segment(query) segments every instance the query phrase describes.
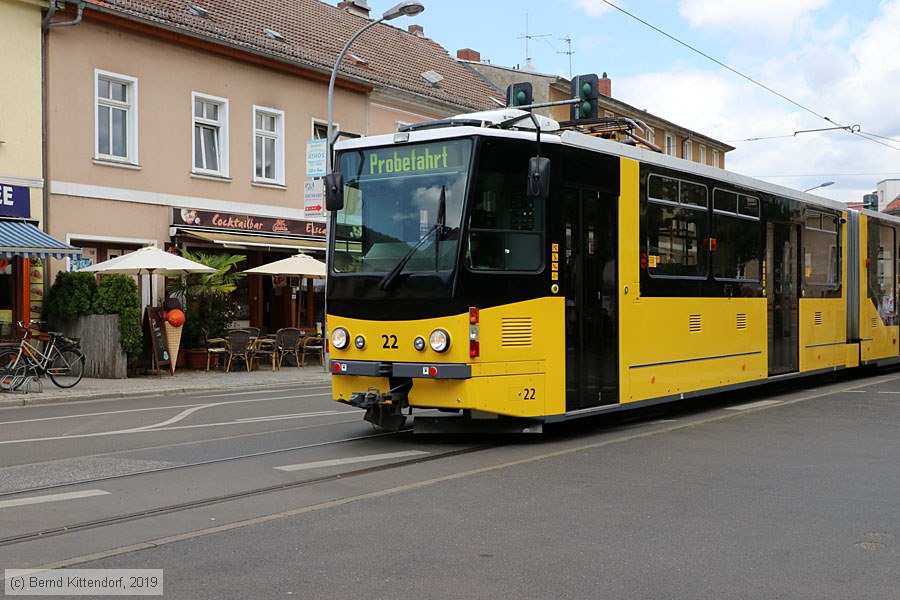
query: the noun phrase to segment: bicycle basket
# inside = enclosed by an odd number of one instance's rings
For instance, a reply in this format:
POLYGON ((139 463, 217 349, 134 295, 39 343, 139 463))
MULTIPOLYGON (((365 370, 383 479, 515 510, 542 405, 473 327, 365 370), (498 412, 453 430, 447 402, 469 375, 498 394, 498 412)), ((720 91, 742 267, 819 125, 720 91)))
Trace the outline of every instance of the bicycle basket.
POLYGON ((64 336, 59 339, 58 345, 61 350, 70 348, 73 349, 80 348, 80 338, 70 338, 64 336))

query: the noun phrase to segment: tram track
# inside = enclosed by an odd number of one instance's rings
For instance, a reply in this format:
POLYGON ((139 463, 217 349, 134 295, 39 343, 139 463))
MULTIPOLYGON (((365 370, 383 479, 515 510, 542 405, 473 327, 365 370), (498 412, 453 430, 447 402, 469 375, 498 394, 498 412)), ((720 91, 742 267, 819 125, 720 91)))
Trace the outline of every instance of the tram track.
MULTIPOLYGON (((292 482, 282 483, 236 492, 157 507, 73 524, 56 526, 44 530, 28 532, 0 538, 0 548, 39 539, 129 522, 151 517, 175 513, 241 499, 355 477, 392 470, 442 459, 478 452, 494 447, 494 443, 421 456, 377 466, 367 467, 323 476, 307 478, 292 482)), ((319 446, 351 440, 339 440, 310 446, 319 446)), ((372 436, 365 436, 357 439, 365 439, 372 436)))
POLYGON ((109 475, 66 482, 62 482, 22 489, 0 492, 0 499, 8 497, 47 491, 76 486, 87 485, 145 475, 156 474, 255 458, 311 449, 387 436, 396 436, 407 433, 402 431, 398 433, 385 432, 302 445, 217 458, 181 464, 170 465, 137 471, 109 475))

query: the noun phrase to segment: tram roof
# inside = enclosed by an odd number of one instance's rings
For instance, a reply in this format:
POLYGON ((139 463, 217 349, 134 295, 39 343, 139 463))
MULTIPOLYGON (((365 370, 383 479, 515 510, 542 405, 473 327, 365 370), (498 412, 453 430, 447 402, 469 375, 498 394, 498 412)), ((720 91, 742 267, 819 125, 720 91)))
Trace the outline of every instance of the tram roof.
MULTIPOLYGON (((572 130, 551 129, 546 122, 541 121, 541 143, 558 144, 614 156, 619 156, 679 171, 725 182, 751 190, 791 198, 822 207, 845 211, 851 209, 844 203, 707 165, 627 145, 622 143, 588 135, 572 130)), ((345 150, 379 146, 388 146, 445 139, 478 136, 535 141, 534 125, 527 118, 520 127, 505 129, 496 128, 496 124, 500 119, 491 119, 484 116, 495 112, 502 117, 509 117, 510 108, 458 116, 445 120, 423 124, 422 128, 394 134, 387 134, 343 140, 336 143, 336 150, 345 150)), ((900 223, 900 218, 868 210, 859 210, 864 214, 900 223)))

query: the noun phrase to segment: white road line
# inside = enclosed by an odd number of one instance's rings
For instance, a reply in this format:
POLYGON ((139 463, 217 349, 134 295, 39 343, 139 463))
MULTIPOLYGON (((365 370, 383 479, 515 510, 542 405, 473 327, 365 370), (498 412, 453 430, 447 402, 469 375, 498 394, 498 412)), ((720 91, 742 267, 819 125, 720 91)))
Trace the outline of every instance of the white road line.
POLYGON ((288 472, 349 464, 367 462, 430 454, 425 451, 413 451, 399 452, 371 455, 313 462, 275 467, 275 469, 288 472))
POLYGON ((314 416, 324 416, 334 414, 338 414, 338 411, 321 411, 317 413, 300 413, 277 415, 254 417, 234 419, 235 422, 240 423, 262 422, 269 421, 273 421, 314 416))
POLYGON ((766 400, 737 406, 728 407, 724 410, 742 411, 740 410, 749 410, 782 403, 784 401, 772 400, 764 401, 766 400))
POLYGON ((900 394, 900 391, 880 391, 876 393, 883 394, 900 394))
MULTIPOLYGON (((93 433, 22 439, 14 440, 0 440, 0 445, 7 445, 31 442, 38 442, 62 440, 71 440, 83 438, 102 437, 116 435, 150 433, 188 429, 193 429, 224 426, 243 425, 248 423, 236 421, 162 427, 161 424, 140 428, 93 433)), ((302 414, 292 418, 303 418, 343 414, 347 411, 322 411, 302 414)))
POLYGON ((17 506, 29 505, 83 498, 111 494, 108 492, 97 489, 83 491, 54 494, 11 500, 0 501, 0 509, 17 506))
MULTIPOLYGON (((197 406, 204 406, 207 404, 190 404, 186 405, 175 405, 122 410, 59 416, 0 422, 0 426, 26 423, 91 417, 123 414, 152 411, 179 409, 180 408, 189 408, 197 406)), ((279 396, 256 399, 239 400, 222 402, 216 403, 219 405, 227 405, 264 402, 282 400, 309 398, 321 396, 321 394, 308 394, 304 395, 299 395, 279 396)))

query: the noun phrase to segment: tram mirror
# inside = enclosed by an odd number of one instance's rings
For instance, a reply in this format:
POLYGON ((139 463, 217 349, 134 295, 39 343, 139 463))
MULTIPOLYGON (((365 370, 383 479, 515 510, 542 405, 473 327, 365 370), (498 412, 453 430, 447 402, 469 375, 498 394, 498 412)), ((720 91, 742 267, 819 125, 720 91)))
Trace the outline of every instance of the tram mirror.
POLYGON ((325 199, 326 209, 329 211, 336 211, 344 208, 343 185, 343 175, 339 172, 332 172, 324 176, 325 199))
POLYGON ((545 157, 536 156, 529 159, 529 167, 527 187, 527 196, 531 199, 545 200, 549 197, 550 183, 550 160, 545 157))

